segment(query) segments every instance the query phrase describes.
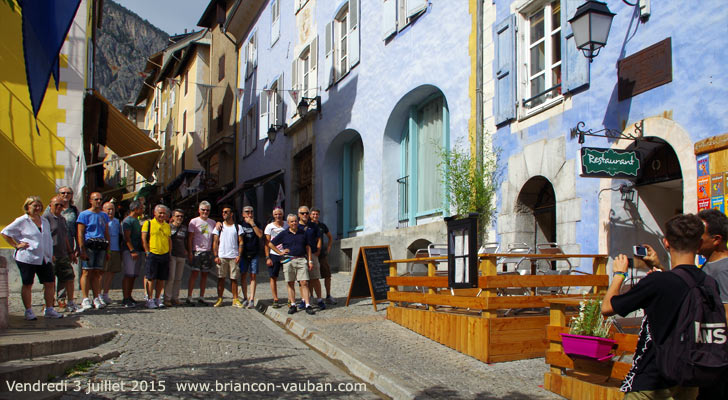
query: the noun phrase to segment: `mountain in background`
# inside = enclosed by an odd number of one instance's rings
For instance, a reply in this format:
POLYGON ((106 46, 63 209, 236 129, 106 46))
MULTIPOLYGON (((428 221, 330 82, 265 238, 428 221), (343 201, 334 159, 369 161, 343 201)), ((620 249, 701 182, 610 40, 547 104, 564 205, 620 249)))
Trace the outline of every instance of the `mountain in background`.
POLYGON ((103 18, 97 41, 95 68, 95 86, 113 105, 120 109, 126 104, 134 101, 139 91, 143 81, 139 74, 145 67, 147 58, 166 47, 168 43, 169 35, 136 14, 111 0, 105 0, 103 4, 103 18))

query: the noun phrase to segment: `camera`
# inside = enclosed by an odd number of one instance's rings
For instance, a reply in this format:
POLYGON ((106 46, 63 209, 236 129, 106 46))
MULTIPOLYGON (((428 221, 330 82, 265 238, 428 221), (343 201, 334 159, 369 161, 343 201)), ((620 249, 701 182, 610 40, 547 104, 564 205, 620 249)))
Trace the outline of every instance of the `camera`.
POLYGON ((639 246, 633 246, 633 252, 635 256, 639 257, 643 257, 647 256, 648 252, 646 247, 637 245, 639 246))

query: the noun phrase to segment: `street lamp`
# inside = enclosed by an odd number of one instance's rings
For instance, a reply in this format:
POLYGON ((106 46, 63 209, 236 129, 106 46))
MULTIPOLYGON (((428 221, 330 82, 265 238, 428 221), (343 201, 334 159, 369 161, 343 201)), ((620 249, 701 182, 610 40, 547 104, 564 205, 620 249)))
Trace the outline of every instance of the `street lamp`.
POLYGON ((576 47, 592 62, 593 58, 598 55, 601 48, 606 45, 613 17, 616 15, 609 10, 606 3, 593 0, 589 0, 577 8, 573 17, 568 20, 573 30, 576 47))
POLYGON ((270 125, 268 130, 267 133, 269 141, 272 142, 274 141, 278 130, 282 128, 283 129, 287 129, 287 123, 286 125, 285 123, 281 125, 273 124, 270 125))
POLYGON ((630 185, 622 184, 619 188, 620 193, 622 201, 631 202, 635 201, 634 200, 634 196, 635 192, 634 187, 630 185))
POLYGON ((319 114, 321 111, 321 96, 317 96, 312 98, 302 97, 300 101, 297 106, 298 115, 302 117, 307 113, 311 104, 315 102, 316 106, 316 110, 319 114))

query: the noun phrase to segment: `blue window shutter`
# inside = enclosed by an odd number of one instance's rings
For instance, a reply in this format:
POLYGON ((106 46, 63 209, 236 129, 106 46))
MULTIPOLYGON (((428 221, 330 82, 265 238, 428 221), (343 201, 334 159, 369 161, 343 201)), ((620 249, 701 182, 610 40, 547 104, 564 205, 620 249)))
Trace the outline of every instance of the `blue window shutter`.
POLYGON ((515 118, 516 114, 516 48, 515 35, 516 17, 512 14, 500 22, 496 26, 496 50, 495 71, 496 89, 495 114, 496 124, 498 125, 515 118))
POLYGON ((588 59, 576 48, 572 29, 568 21, 575 13, 578 6, 582 4, 584 0, 562 0, 561 24, 562 30, 562 65, 562 83, 562 92, 565 93, 571 92, 589 85, 590 73, 590 67, 588 59))

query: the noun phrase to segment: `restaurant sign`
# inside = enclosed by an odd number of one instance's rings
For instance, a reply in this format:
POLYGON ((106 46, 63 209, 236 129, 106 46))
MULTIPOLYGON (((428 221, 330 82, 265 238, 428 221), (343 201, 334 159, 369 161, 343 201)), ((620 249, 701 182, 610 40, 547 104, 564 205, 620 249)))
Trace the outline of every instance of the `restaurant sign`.
POLYGON ((641 172, 640 158, 638 152, 633 150, 621 150, 597 148, 583 147, 581 150, 581 177, 588 177, 628 178, 637 178, 641 172))

